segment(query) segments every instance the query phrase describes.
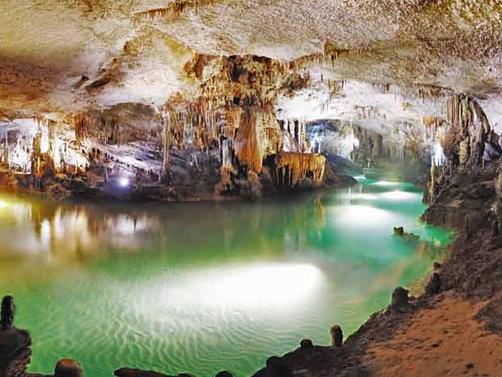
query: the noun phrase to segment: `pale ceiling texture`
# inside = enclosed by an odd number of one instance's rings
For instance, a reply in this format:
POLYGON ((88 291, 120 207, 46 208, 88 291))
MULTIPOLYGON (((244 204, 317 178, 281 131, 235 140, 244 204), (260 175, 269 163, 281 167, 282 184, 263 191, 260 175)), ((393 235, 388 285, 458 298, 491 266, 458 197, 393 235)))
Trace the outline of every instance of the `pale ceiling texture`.
POLYGON ((183 69, 195 54, 238 55, 252 54, 274 58, 284 63, 300 59, 303 67, 335 80, 354 80, 377 84, 394 84, 403 87, 437 86, 491 100, 500 96, 502 89, 502 0, 185 0, 2 0, 0 4, 0 110, 6 118, 37 113, 66 113, 90 106, 107 107, 121 103, 136 102, 159 107, 177 92, 188 98, 197 94, 198 83, 183 69), (338 57, 328 64, 318 58, 328 49, 338 57))

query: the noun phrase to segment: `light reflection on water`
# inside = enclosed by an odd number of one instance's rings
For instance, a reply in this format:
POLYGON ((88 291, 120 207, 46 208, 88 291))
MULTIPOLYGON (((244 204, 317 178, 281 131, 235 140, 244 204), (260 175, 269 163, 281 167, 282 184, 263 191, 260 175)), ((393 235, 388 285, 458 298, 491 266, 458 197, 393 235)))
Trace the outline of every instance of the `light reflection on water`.
POLYGON ((362 180, 363 185, 346 191, 318 193, 280 202, 227 204, 133 205, 103 203, 95 204, 60 204, 4 195, 0 196, 0 293, 11 293, 16 296, 19 309, 18 325, 31 330, 34 346, 32 370, 50 373, 56 360, 62 357, 72 357, 82 361, 88 376, 110 375, 113 369, 125 365, 165 371, 174 374, 184 371, 208 377, 227 368, 239 376, 248 375, 262 366, 268 356, 289 351, 305 336, 322 345, 329 342, 328 328, 334 323, 341 324, 347 334, 355 330, 371 313, 387 304, 392 289, 398 285, 410 285, 428 270, 440 251, 435 247, 448 241, 445 232, 418 224, 417 218, 424 209, 420 194, 404 183, 383 184, 362 180), (429 242, 410 244, 392 236, 392 227, 398 225, 416 233, 429 242))

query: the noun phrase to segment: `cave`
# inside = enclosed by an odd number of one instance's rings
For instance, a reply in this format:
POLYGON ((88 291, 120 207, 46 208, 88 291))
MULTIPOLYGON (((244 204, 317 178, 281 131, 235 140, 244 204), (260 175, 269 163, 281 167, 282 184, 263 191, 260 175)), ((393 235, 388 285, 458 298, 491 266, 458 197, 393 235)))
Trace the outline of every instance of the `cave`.
POLYGON ((0 9, 0 377, 166 377, 170 376, 225 377, 502 377, 502 2, 495 0, 446 1, 387 0, 3 0, 0 9))

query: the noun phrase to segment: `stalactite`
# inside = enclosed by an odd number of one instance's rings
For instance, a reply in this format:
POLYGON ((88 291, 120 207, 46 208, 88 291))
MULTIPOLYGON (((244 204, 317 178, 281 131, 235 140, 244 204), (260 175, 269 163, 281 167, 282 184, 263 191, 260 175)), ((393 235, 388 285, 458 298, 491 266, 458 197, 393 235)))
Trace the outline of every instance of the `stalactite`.
POLYGON ((240 163, 244 165, 249 169, 256 172, 261 172, 264 154, 261 141, 259 138, 259 132, 256 119, 256 113, 247 108, 242 115, 240 124, 235 141, 235 150, 236 156, 240 163))
POLYGON ((158 17, 163 18, 169 20, 173 20, 177 18, 187 11, 193 9, 197 13, 200 7, 204 6, 208 6, 214 4, 217 0, 174 0, 169 6, 161 8, 150 9, 148 10, 135 13, 135 17, 148 17, 152 20, 158 17))
POLYGON ((386 94, 390 92, 390 84, 373 84, 373 88, 374 87, 379 91, 382 93, 386 94))
POLYGON ((292 189, 302 184, 307 179, 311 179, 313 186, 319 186, 323 184, 326 160, 324 156, 317 154, 289 152, 279 152, 275 158, 275 179, 277 185, 292 189))
POLYGON ((485 163, 490 161, 490 155, 485 153, 487 147, 498 156, 502 155, 502 150, 498 142, 498 138, 479 104, 471 97, 461 94, 456 94, 449 97, 446 101, 446 121, 436 120, 429 121, 434 144, 438 151, 432 151, 431 169, 429 175, 428 202, 432 202, 437 194, 437 187, 441 187, 441 182, 457 172, 472 169, 481 169, 485 163), (435 154, 439 153, 443 154, 444 150, 444 155, 439 159, 435 154))
POLYGON ((162 134, 162 142, 163 140, 162 147, 163 156, 162 169, 162 176, 167 176, 169 169, 169 152, 171 145, 170 129, 171 125, 171 120, 169 111, 161 114, 161 120, 163 125, 162 134))
POLYGON ((482 161, 485 145, 485 143, 489 140, 492 130, 486 116, 477 102, 468 96, 462 95, 453 95, 447 101, 447 120, 449 124, 449 130, 444 141, 444 148, 448 158, 455 164, 457 163, 462 167, 468 164, 473 165, 479 165, 482 161))

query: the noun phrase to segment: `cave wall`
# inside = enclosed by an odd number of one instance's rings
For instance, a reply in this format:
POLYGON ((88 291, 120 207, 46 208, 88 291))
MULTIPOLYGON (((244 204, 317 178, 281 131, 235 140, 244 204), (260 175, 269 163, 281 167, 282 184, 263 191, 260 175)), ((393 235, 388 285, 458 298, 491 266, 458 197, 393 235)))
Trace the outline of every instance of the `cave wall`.
POLYGON ((502 155, 502 146, 500 142, 500 136, 491 125, 485 113, 475 98, 461 94, 452 96, 446 101, 446 115, 445 120, 433 122, 429 127, 428 132, 437 148, 432 151, 428 187, 425 199, 429 202, 433 202, 441 190, 448 185, 455 176, 469 172, 475 174, 481 172, 485 169, 497 169, 497 162, 502 155))
POLYGON ((183 68, 187 75, 198 82, 199 91, 197 96, 176 95, 162 107, 154 107, 133 103, 124 103, 104 109, 88 108, 55 120, 42 116, 27 121, 31 126, 20 131, 13 129, 3 134, 3 167, 19 175, 23 174, 32 177, 23 185, 39 189, 56 186, 55 177, 82 181, 82 186, 92 189, 114 192, 113 186, 123 186, 122 191, 143 190, 147 186, 164 186, 171 190, 156 190, 153 195, 178 199, 241 194, 259 196, 276 188, 294 190, 299 188, 318 187, 323 184, 324 160, 311 152, 305 129, 305 123, 278 121, 275 111, 278 93, 290 93, 308 83, 308 74, 268 58, 249 56, 218 57, 198 55, 183 68), (281 158, 272 158, 289 151, 287 167, 294 178, 289 181, 272 179, 276 169, 285 168, 281 158))

